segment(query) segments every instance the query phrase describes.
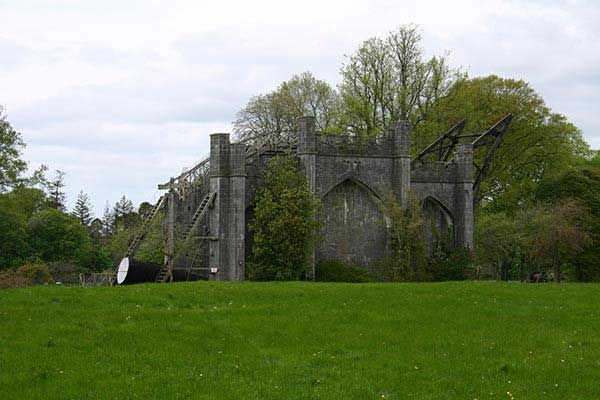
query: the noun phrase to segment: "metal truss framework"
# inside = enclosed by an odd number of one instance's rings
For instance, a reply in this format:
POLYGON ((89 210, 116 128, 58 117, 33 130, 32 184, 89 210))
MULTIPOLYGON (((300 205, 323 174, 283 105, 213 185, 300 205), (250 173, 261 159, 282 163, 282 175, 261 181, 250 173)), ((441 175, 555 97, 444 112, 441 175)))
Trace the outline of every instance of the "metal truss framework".
POLYGON ((474 150, 485 147, 488 147, 481 164, 473 163, 476 171, 476 176, 473 185, 473 192, 477 194, 481 183, 488 171, 494 155, 498 148, 506 132, 513 117, 512 114, 508 114, 493 125, 483 133, 473 134, 462 134, 467 120, 462 120, 428 146, 415 157, 413 161, 424 161, 425 157, 433 155, 435 161, 442 162, 447 162, 451 157, 456 146, 460 143, 468 143, 472 144, 474 150))

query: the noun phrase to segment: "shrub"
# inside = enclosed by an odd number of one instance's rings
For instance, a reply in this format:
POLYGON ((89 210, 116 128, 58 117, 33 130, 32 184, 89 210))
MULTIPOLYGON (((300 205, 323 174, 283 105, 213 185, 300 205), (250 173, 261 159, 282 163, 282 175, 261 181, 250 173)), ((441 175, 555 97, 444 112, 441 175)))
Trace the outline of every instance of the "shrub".
POLYGON ((38 284, 53 283, 54 280, 47 267, 43 265, 35 264, 25 264, 19 268, 17 272, 26 279, 29 284, 38 284))
POLYGON ((458 248, 444 253, 434 255, 430 262, 430 270, 434 281, 450 281, 465 280, 469 276, 474 274, 472 270, 472 255, 467 248, 458 248))
POLYGON ((254 203, 253 217, 249 225, 252 236, 252 248, 246 271, 248 279, 261 281, 276 280, 294 280, 310 278, 308 256, 312 247, 318 224, 316 218, 318 203, 309 189, 307 180, 298 170, 298 161, 291 154, 286 156, 273 158, 267 166, 263 184, 258 190, 254 203))
POLYGON ((426 269, 427 263, 424 232, 425 232, 425 221, 422 209, 422 205, 411 192, 406 207, 403 207, 393 193, 389 193, 385 203, 389 220, 388 228, 390 251, 375 267, 374 271, 378 280, 395 282, 402 281, 425 281, 429 279, 426 269))
POLYGON ((79 283, 79 273, 82 270, 73 263, 67 262, 51 262, 46 264, 45 265, 49 272, 56 282, 60 282, 66 284, 75 284, 79 283))
POLYGON ((359 266, 348 264, 341 261, 334 260, 330 261, 322 261, 317 263, 315 267, 315 280, 322 282, 370 282, 374 281, 373 277, 370 275, 369 271, 359 266))
POLYGON ((13 270, 7 270, 5 271, 0 271, 0 289, 13 288, 20 288, 28 286, 28 280, 24 276, 13 270))

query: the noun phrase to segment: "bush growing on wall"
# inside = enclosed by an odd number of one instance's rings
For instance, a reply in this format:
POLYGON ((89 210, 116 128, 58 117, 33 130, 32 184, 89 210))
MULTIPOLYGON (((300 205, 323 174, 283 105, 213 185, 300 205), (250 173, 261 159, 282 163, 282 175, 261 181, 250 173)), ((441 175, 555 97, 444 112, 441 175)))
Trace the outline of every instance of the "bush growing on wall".
POLYGON ((274 157, 267 166, 263 184, 258 190, 254 204, 254 217, 249 227, 253 236, 253 246, 247 269, 248 278, 254 280, 298 280, 306 277, 309 264, 309 255, 318 225, 316 215, 318 203, 309 189, 307 180, 298 170, 297 160, 291 155, 274 157))
POLYGON ((421 205, 416 198, 410 196, 406 207, 402 207, 394 195, 390 193, 385 201, 389 220, 389 240, 390 250, 377 269, 378 278, 385 281, 424 281, 430 279, 428 275, 424 231, 425 225, 421 205))

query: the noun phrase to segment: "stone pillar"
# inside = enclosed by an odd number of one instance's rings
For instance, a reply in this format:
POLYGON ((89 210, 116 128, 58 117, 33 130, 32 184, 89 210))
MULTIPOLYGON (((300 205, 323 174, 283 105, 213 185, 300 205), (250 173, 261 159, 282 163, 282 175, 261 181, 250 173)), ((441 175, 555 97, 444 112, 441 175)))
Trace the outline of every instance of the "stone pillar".
POLYGON ((224 280, 244 280, 245 219, 245 146, 241 144, 230 144, 229 134, 214 134, 210 136, 211 144, 210 173, 209 181, 210 191, 216 194, 212 208, 209 213, 209 235, 218 239, 209 241, 209 268, 218 272, 209 274, 209 279, 224 280))
POLYGON ((229 264, 227 280, 243 281, 245 277, 245 222, 246 200, 246 173, 245 169, 246 159, 246 146, 243 144, 232 144, 230 154, 230 199, 228 211, 229 219, 227 229, 227 248, 229 264))
MULTIPOLYGON (((318 195, 318 190, 316 180, 317 156, 317 140, 315 126, 315 118, 311 116, 306 116, 298 119, 298 156, 300 160, 300 168, 308 182, 309 188, 313 194, 318 195)), ((307 280, 314 280, 315 274, 315 249, 314 246, 309 257, 309 265, 307 266, 306 277, 307 280)))
POLYGON ((473 145, 467 143, 457 145, 455 156, 455 161, 457 165, 456 181, 454 198, 455 204, 455 219, 454 223, 455 231, 455 246, 469 249, 473 249, 473 226, 474 222, 473 209, 473 145))
POLYGON ((298 155, 300 158, 300 166, 308 181, 310 189, 314 192, 316 189, 316 164, 316 158, 317 146, 315 124, 315 118, 311 116, 306 116, 298 119, 298 155))
POLYGON ((395 196, 399 200, 402 207, 406 207, 408 203, 410 188, 411 167, 410 148, 410 123, 407 121, 399 121, 393 124, 392 131, 393 161, 393 188, 395 196))

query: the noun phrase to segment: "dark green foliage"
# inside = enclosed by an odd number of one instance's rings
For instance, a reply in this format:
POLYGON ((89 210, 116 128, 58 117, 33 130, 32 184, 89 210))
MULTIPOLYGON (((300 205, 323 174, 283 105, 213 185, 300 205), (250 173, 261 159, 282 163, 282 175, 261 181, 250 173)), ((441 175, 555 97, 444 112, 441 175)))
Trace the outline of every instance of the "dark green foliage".
POLYGON ((160 264, 164 264, 164 244, 163 229, 164 213, 159 212, 149 226, 147 232, 135 253, 135 259, 147 263, 160 264))
POLYGON ((132 201, 128 199, 123 195, 120 200, 117 202, 113 208, 112 213, 114 220, 114 225, 122 224, 125 229, 131 229, 135 227, 140 221, 140 216, 135 211, 132 201))
POLYGON ((358 266, 350 265, 343 262, 333 260, 335 261, 325 261, 317 262, 315 266, 315 280, 321 282, 351 282, 355 283, 364 282, 372 282, 375 280, 367 269, 358 266))
POLYGON ((574 278, 581 281, 600 281, 600 158, 597 154, 593 159, 580 161, 575 166, 568 168, 541 181, 534 193, 535 197, 546 204, 552 204, 570 198, 578 199, 581 206, 589 210, 590 216, 586 222, 585 228, 590 240, 580 253, 567 258, 574 272, 574 278))
POLYGON ((1 193, 17 185, 20 181, 27 167, 26 162, 21 159, 21 153, 25 145, 19 133, 13 129, 3 112, 3 108, 0 105, 0 193, 1 193))
POLYGON ((49 205, 50 207, 58 210, 65 211, 66 209, 65 202, 66 196, 64 192, 65 183, 64 180, 65 172, 58 170, 56 170, 54 179, 45 183, 47 188, 49 205))
POLYGON ((309 188, 306 179, 298 170, 297 160, 290 155, 273 158, 269 163, 265 172, 263 185, 258 190, 254 204, 254 217, 250 224, 253 240, 252 253, 247 268, 248 278, 255 280, 297 280, 307 277, 309 266, 309 255, 317 227, 316 213, 317 209, 317 202, 309 188))
MULTIPOLYGON (((496 153, 487 177, 481 189, 480 198, 484 200, 484 206, 492 207, 496 210, 506 210, 526 198, 535 188, 536 183, 545 176, 572 164, 577 156, 588 154, 588 146, 583 139, 581 131, 562 115, 552 112, 538 93, 527 82, 520 80, 506 79, 494 75, 484 77, 458 81, 449 91, 448 95, 437 101, 430 111, 427 119, 417 127, 412 136, 413 152, 418 152, 460 120, 467 119, 465 133, 481 133, 507 114, 512 113, 514 117, 499 149, 496 153)), ((476 160, 480 165, 485 152, 475 152, 476 160)))
POLYGON ((7 193, 0 194, 0 269, 7 268, 15 268, 32 258, 30 245, 28 238, 27 223, 34 214, 47 207, 46 197, 43 191, 38 189, 20 186, 7 193))
POLYGON ((28 253, 28 244, 26 238, 26 223, 23 217, 5 208, 0 205, 0 269, 11 267, 15 267, 21 264, 28 253))
POLYGON ((453 249, 449 248, 445 248, 441 251, 435 252, 429 260, 429 268, 431 279, 434 281, 458 281, 466 279, 471 271, 470 267, 473 265, 472 255, 469 250, 462 248, 453 249))
POLYGON ((28 221, 28 243, 30 244, 33 256, 42 261, 72 261, 81 266, 87 266, 86 256, 92 247, 86 228, 81 225, 77 218, 55 209, 47 209, 36 214, 28 221))
POLYGON ((80 191, 77 198, 75 206, 73 210, 73 215, 79 219, 80 223, 84 226, 88 227, 91 223, 93 218, 93 208, 90 201, 89 196, 82 191, 80 191))
POLYGON ((390 251, 374 270, 379 280, 388 281, 425 281, 430 279, 427 269, 427 262, 424 233, 425 223, 420 202, 411 196, 406 207, 402 207, 394 195, 390 193, 386 200, 386 206, 389 223, 390 251))

